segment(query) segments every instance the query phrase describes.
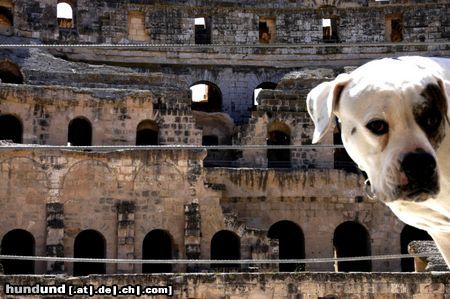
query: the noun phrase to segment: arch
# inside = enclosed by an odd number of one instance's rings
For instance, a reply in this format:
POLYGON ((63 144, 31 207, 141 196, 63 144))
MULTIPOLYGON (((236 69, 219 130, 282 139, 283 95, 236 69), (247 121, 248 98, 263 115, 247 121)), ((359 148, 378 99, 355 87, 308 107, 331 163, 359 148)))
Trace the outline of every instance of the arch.
MULTIPOLYGON (((79 168, 88 167, 88 168, 95 167, 96 171, 107 174, 107 181, 111 182, 111 186, 105 187, 106 190, 112 187, 117 188, 119 187, 119 183, 117 179, 117 173, 114 168, 111 168, 109 164, 105 162, 100 160, 90 159, 80 160, 76 162, 69 166, 63 177, 61 181, 61 185, 64 191, 67 187, 66 185, 69 180, 70 182, 70 175, 77 175, 76 172, 79 171, 79 168), (107 171, 101 171, 103 169, 107 171), (69 177, 69 179, 66 178, 69 177)), ((94 174, 98 178, 95 180, 99 181, 98 176, 98 172, 91 171, 89 172, 94 174)))
MULTIPOLYGON (((106 242, 104 236, 96 230, 87 229, 80 232, 76 237, 74 243, 74 258, 105 258, 106 254, 106 242)), ((73 276, 83 276, 91 274, 105 274, 106 270, 104 263, 86 263, 78 262, 74 264, 73 276)))
POLYGON ((83 117, 76 117, 70 121, 68 128, 68 143, 74 146, 90 146, 92 143, 92 126, 89 120, 83 117))
POLYGON ((166 190, 172 196, 176 196, 177 192, 185 192, 188 187, 186 174, 174 163, 170 161, 165 161, 163 162, 140 165, 133 178, 133 191, 138 192, 148 191, 150 190, 158 193, 162 190, 166 190))
POLYGON ((13 15, 11 11, 12 10, 8 8, 3 6, 0 6, 0 27, 12 27, 14 24, 14 20, 13 15))
MULTIPOLYGON (((339 225, 335 230, 333 240, 333 244, 336 257, 346 257, 367 256, 371 256, 370 240, 368 232, 364 226, 354 221, 348 221, 339 225)), ((371 272, 371 260, 366 261, 338 262, 336 266, 337 271, 354 272, 371 272)))
POLYGON ((276 89, 277 85, 277 83, 269 82, 264 82, 255 87, 255 88, 253 92, 253 105, 255 106, 259 105, 259 101, 258 103, 257 98, 259 94, 263 89, 267 89, 272 90, 276 89))
POLYGON ((157 145, 159 144, 158 140, 159 132, 159 128, 156 122, 152 120, 142 120, 138 125, 136 131, 136 145, 157 145))
MULTIPOLYGON (((142 259, 156 260, 159 259, 172 259, 173 245, 173 239, 171 235, 166 231, 159 229, 155 229, 148 233, 145 237, 143 242, 142 253, 142 259)), ((172 264, 143 264, 142 269, 142 273, 167 273, 172 272, 172 264)))
MULTIPOLYGON (((277 121, 269 124, 267 132, 267 145, 291 145, 291 131, 289 127, 285 123, 277 121)), ((267 149, 267 153, 268 165, 269 168, 291 168, 291 149, 267 149)))
MULTIPOLYGON (((240 260, 240 239, 238 235, 231 231, 226 230, 222 230, 213 235, 211 242, 210 252, 212 260, 240 260)), ((238 269, 240 264, 211 264, 211 268, 215 268, 228 269, 233 268, 238 269)))
POLYGON ((222 93, 219 87, 215 84, 211 82, 207 81, 200 81, 193 84, 190 88, 192 96, 192 104, 191 106, 192 110, 195 110, 207 112, 222 112, 222 93))
MULTIPOLYGON (((35 240, 32 234, 25 230, 21 229, 15 229, 10 231, 3 237, 1 245, 1 254, 6 255, 35 256, 35 240)), ((34 261, 22 260, 2 260, 3 269, 5 274, 35 274, 34 265, 34 261)))
MULTIPOLYGON (((295 223, 291 221, 283 220, 273 224, 269 229, 267 236, 272 239, 278 239, 279 243, 279 259, 305 259, 305 248, 304 235, 301 228, 295 223)), ((279 264, 279 271, 284 272, 305 271, 305 264, 279 264)))
POLYGON ((212 146, 219 145, 219 140, 218 136, 214 135, 205 135, 203 136, 202 137, 202 145, 207 146, 212 146))
POLYGON ((58 27, 61 29, 69 29, 74 28, 74 24, 73 20, 74 18, 73 9, 72 5, 66 2, 60 1, 57 5, 57 15, 58 27))
POLYGON ((5 115, 0 115, 0 140, 10 140, 14 143, 22 143, 23 128, 22 123, 16 116, 9 114, 3 114, 5 115))
MULTIPOLYGON (((208 149, 207 151, 207 155, 204 159, 203 162, 203 166, 206 167, 218 167, 222 166, 226 163, 227 155, 226 157, 227 152, 222 150, 212 149, 208 149)), ((216 135, 203 135, 202 138, 202 145, 205 146, 215 146, 219 145, 219 137, 216 135)))
POLYGON ((24 82, 24 78, 21 71, 20 67, 18 65, 7 60, 2 60, 4 61, 0 61, 0 79, 2 83, 23 84, 24 82))
MULTIPOLYGON (((401 254, 408 254, 408 244, 413 241, 419 241, 419 240, 423 241, 432 240, 431 236, 425 231, 408 225, 405 225, 400 235, 401 254)), ((409 258, 405 258, 401 260, 401 268, 402 272, 414 272, 415 270, 414 263, 413 259, 409 258)))

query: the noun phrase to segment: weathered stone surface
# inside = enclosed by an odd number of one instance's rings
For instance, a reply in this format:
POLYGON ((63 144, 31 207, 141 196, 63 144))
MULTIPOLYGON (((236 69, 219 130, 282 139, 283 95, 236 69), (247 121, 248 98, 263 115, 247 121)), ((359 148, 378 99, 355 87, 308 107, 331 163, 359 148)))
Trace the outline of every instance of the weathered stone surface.
POLYGON ((422 2, 412 1, 313 1, 293 2, 289 1, 261 2, 218 1, 213 3, 202 1, 139 2, 124 0, 116 1, 112 4, 107 2, 98 9, 95 1, 82 0, 71 3, 74 14, 74 28, 69 31, 59 29, 55 15, 57 3, 19 0, 14 3, 5 0, 5 4, 14 16, 13 37, 0 37, 1 43, 119 43, 123 45, 135 45, 131 48, 119 47, 73 47, 53 48, 48 51, 64 59, 58 59, 39 49, 0 50, 0 55, 20 65, 28 83, 39 84, 62 84, 80 87, 152 89, 153 94, 157 94, 158 86, 182 88, 186 90, 198 81, 209 81, 220 87, 223 95, 223 112, 228 113, 238 125, 246 123, 250 114, 253 90, 263 82, 277 82, 287 73, 315 67, 326 67, 339 71, 347 65, 358 66, 372 59, 403 55, 449 56, 450 51, 448 40, 449 25, 447 19, 449 3, 443 0, 422 2), (259 16, 273 16, 276 20, 276 37, 273 44, 260 44, 259 39, 259 16), (207 18, 211 24, 211 40, 214 45, 195 45, 195 20, 197 16, 207 18), (397 14, 402 16, 402 42, 392 42, 385 36, 388 29, 386 17, 397 14), (338 43, 324 43, 322 22, 324 18, 337 19, 338 43), (139 15, 139 29, 135 28, 131 38, 129 25, 135 15, 139 15), (97 66, 70 62, 66 60, 89 62, 97 66), (101 64, 128 66, 135 69, 106 66, 101 64), (138 45, 145 39, 150 45, 138 45))
POLYGON ((438 250, 434 241, 413 241, 408 244, 408 252, 413 255, 416 254, 431 254, 427 257, 415 258, 416 266, 419 261, 423 261, 426 265, 425 270, 428 271, 447 271, 449 270, 443 258, 440 254, 438 250))
MULTIPOLYGON (((302 171, 251 170, 237 169, 203 169, 200 164, 205 152, 182 150, 166 151, 128 151, 105 153, 66 151, 44 151, 25 149, 18 151, 1 151, 2 162, 0 169, 2 193, 0 199, 6 208, 0 212, 3 220, 0 234, 4 234, 14 228, 24 227, 36 237, 36 254, 45 255, 39 250, 47 245, 57 246, 64 239, 64 256, 73 256, 73 240, 79 232, 85 229, 94 229, 102 233, 107 242, 106 257, 142 257, 142 243, 146 234, 156 227, 167 230, 172 235, 180 259, 192 250, 202 258, 208 258, 210 253, 210 242, 213 235, 220 230, 231 230, 240 236, 242 258, 252 258, 258 252, 268 258, 268 252, 253 249, 268 245, 265 235, 270 226, 278 221, 289 219, 301 226, 306 238, 306 257, 328 257, 332 255, 332 234, 337 225, 345 221, 360 221, 372 230, 372 254, 385 254, 397 252, 397 247, 384 248, 385 237, 398 239, 402 226, 386 208, 378 203, 356 200, 361 194, 362 177, 335 170, 306 172, 302 171), (45 221, 45 206, 54 219, 60 219, 62 211, 60 204, 64 206, 64 231, 52 227, 61 222, 45 221), (11 197, 17 202, 23 195, 30 203, 19 214, 13 203, 8 204, 11 197), (185 205, 192 203, 193 197, 198 198, 198 208, 186 214, 185 205), (204 186, 204 181, 224 186, 218 190, 204 186), (134 238, 134 244, 120 243, 121 238, 134 238), (191 218, 195 226, 189 225, 191 212, 198 216, 191 218), (56 196, 50 196, 54 190, 59 190, 56 196), (28 193, 24 186, 33 186, 28 193), (43 233, 46 226, 48 230, 46 238, 43 233), (57 164, 59 171, 53 172, 57 164), (193 185, 196 192, 190 192, 193 185), (322 224, 325 217, 328 224, 322 224), (201 217, 201 222, 196 221, 197 217, 201 217), (52 180, 50 189, 49 176, 52 180)), ((397 269, 396 263, 374 264, 374 270, 397 269)), ((310 270, 331 270, 330 265, 317 266, 311 265, 310 270)), ((107 273, 114 273, 119 270, 112 266, 107 268, 107 273)), ((69 263, 67 271, 71 273, 72 269, 69 263)), ((121 269, 128 272, 132 269, 121 269)))
MULTIPOLYGON (((172 286, 173 298, 181 299, 194 298, 266 298, 270 299, 289 298, 351 298, 362 299, 370 297, 383 298, 403 297, 408 298, 446 298, 450 293, 448 282, 450 278, 448 273, 416 273, 412 274, 400 273, 269 273, 197 274, 123 275, 105 276, 93 275, 86 277, 68 278, 60 276, 0 276, 1 298, 9 298, 5 293, 5 284, 16 286, 21 285, 52 285, 61 286, 62 284, 78 286, 92 285, 96 287, 117 285, 119 289, 126 286, 140 285, 142 289, 151 286, 172 286)), ((136 295, 124 295, 119 298, 135 298, 136 295)), ((104 298, 106 295, 96 295, 91 298, 104 298)), ((58 298, 74 298, 63 294, 58 298)), ((26 296, 32 298, 37 298, 40 296, 26 296)))
MULTIPOLYGON (((75 117, 86 117, 93 125, 92 144, 97 145, 135 145, 140 121, 150 121, 149 127, 158 129, 157 143, 164 145, 201 145, 203 136, 215 135, 220 144, 253 145, 270 145, 272 132, 281 132, 289 145, 310 145, 313 127, 306 110, 305 99, 309 90, 318 84, 374 58, 404 55, 449 56, 449 2, 444 0, 338 1, 294 1, 174 0, 166 1, 122 0, 111 1, 67 0, 73 9, 73 28, 60 28, 56 15, 56 1, 0 0, 0 44, 109 43, 113 46, 33 48, 0 48, 0 74, 3 79, 19 78, 18 82, 0 84, 0 115, 13 115, 19 118, 23 129, 22 143, 60 145, 67 144, 68 124, 75 117), (213 83, 221 92, 221 113, 192 111, 190 87, 199 83, 213 83), (195 45, 195 17, 204 17, 213 45, 195 45), (259 20, 272 20, 270 44, 260 43, 259 20), (329 18, 337 25, 338 38, 325 41, 322 20, 329 18), (402 41, 391 41, 389 22, 400 14, 402 41), (262 90, 254 107, 254 89, 264 83, 274 86, 278 82, 276 90, 262 90)), ((106 258, 143 258, 143 242, 148 233, 156 229, 169 234, 172 258, 211 258, 212 240, 217 232, 228 231, 238 239, 238 249, 241 259, 276 259, 283 254, 283 242, 267 236, 271 227, 280 222, 289 222, 301 231, 306 258, 329 258, 335 255, 333 239, 337 227, 346 222, 355 223, 367 231, 367 255, 399 254, 401 230, 405 227, 383 204, 366 199, 363 190, 363 177, 353 169, 339 170, 339 148, 294 148, 288 154, 289 169, 270 169, 270 149, 242 150, 215 156, 212 150, 162 149, 101 152, 33 149, 27 145, 20 149, 6 149, 13 144, 1 142, 5 147, 0 153, 0 238, 15 229, 25 230, 34 236, 35 255, 74 256, 74 239, 83 230, 94 230, 104 237, 106 258), (219 158, 236 168, 207 168, 210 157, 219 158)), ((145 276, 145 283, 175 283, 180 298, 239 297, 260 298, 352 296, 358 298, 392 296, 408 297, 412 294, 441 295, 449 291, 440 278, 405 275, 335 275, 326 274, 262 275, 145 276)), ((105 276, 70 280, 97 283, 144 283, 141 276, 105 276)), ((73 273, 73 264, 35 262, 35 273, 73 273)), ((141 273, 142 265, 108 264, 106 273, 141 273)), ((400 261, 373 261, 371 271, 399 271, 400 261)), ((247 264, 236 268, 243 271, 278 271, 278 265, 247 264)), ((175 265, 171 271, 215 271, 207 265, 175 265)), ((334 267, 330 264, 306 264, 307 271, 332 271, 334 267)), ((324 143, 339 144, 337 130, 324 137, 324 143)), ((57 278, 3 277, 18 282, 57 278)))

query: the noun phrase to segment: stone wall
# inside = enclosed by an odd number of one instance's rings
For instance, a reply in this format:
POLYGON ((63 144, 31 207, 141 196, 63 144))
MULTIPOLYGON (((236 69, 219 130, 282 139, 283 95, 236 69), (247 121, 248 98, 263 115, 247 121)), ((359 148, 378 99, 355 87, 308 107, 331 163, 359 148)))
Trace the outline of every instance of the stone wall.
MULTIPOLYGON (((174 84, 187 91, 190 86, 200 81, 208 81, 220 87, 223 100, 222 111, 229 114, 237 124, 245 124, 251 114, 253 89, 263 82, 278 82, 284 74, 294 70, 313 67, 328 67, 339 71, 346 65, 358 66, 371 59, 389 56, 409 55, 448 56, 450 52, 448 40, 450 29, 447 18, 449 7, 448 1, 380 1, 304 1, 300 3, 287 1, 238 3, 234 1, 184 1, 156 2, 123 0, 101 2, 82 0, 69 2, 73 5, 75 30, 58 29, 56 17, 56 1, 14 1, 4 0, 0 5, 12 10, 15 19, 13 28, 16 36, 38 38, 39 42, 54 43, 58 42, 117 43, 128 44, 148 41, 150 45, 132 48, 63 48, 50 50, 53 54, 74 61, 127 66, 142 70, 141 74, 119 69, 105 77, 99 76, 106 68, 84 69, 84 75, 76 71, 80 68, 69 63, 52 61, 49 66, 34 59, 34 68, 25 66, 28 62, 19 60, 27 82, 35 84, 64 84, 82 87, 101 87, 149 89, 159 84, 165 86, 174 84), (210 22, 212 43, 217 46, 203 45, 190 46, 195 42, 195 17, 204 17, 210 22), (276 39, 272 44, 259 44, 259 17, 275 17, 276 39), (403 20, 402 31, 403 41, 394 43, 386 39, 386 16, 399 15, 403 20), (322 18, 337 19, 339 43, 323 43, 322 18), (137 15, 140 21, 136 27, 131 38, 129 32, 130 19, 137 15), (55 65, 60 63, 70 67, 63 70, 55 65), (128 76, 117 76, 123 72, 128 76)), ((7 40, 6 43, 29 43, 30 41, 7 40)), ((0 50, 6 57, 11 56, 9 52, 0 50)))
MULTIPOLYGON (((136 129, 141 120, 154 120, 159 128, 159 144, 201 144, 202 133, 192 113, 189 87, 199 82, 210 82, 219 87, 222 98, 222 112, 229 114, 240 127, 236 128, 227 115, 220 115, 230 128, 222 137, 240 145, 265 145, 272 128, 289 131, 290 145, 310 144, 313 127, 305 106, 306 93, 317 84, 368 60, 385 56, 416 55, 448 56, 450 52, 448 15, 449 1, 289 1, 237 1, 219 0, 155 1, 133 0, 100 1, 68 0, 74 10, 74 29, 58 28, 56 14, 57 0, 0 0, 0 6, 12 11, 14 18, 13 26, 0 31, 1 44, 42 43, 118 43, 132 47, 57 47, 50 49, 0 48, 2 63, 15 65, 25 84, 0 84, 0 114, 12 114, 22 121, 24 143, 66 145, 69 120, 81 115, 93 123, 93 145, 135 144, 136 129), (386 16, 399 15, 403 18, 403 42, 386 41, 386 16), (195 17, 205 17, 210 24, 212 45, 195 45, 195 17), (274 19, 275 30, 272 44, 259 43, 259 17, 274 19), (333 18, 338 25, 339 43, 323 43, 322 18, 333 18), (263 82, 279 83, 276 90, 261 91, 258 107, 253 107, 253 90, 263 82), (308 70, 315 66, 329 69, 308 70)), ((148 232, 158 229, 168 233, 172 245, 170 254, 174 258, 211 258, 213 236, 219 231, 229 231, 239 240, 239 254, 242 259, 277 258, 281 247, 276 238, 268 238, 268 231, 275 224, 285 220, 298 227, 304 237, 305 258, 330 257, 334 254, 333 241, 335 229, 342 223, 351 222, 359 225, 368 232, 369 255, 400 253, 400 236, 403 226, 384 205, 364 198, 362 176, 334 169, 333 150, 295 149, 290 152, 291 170, 257 169, 268 167, 267 151, 263 150, 244 150, 234 165, 242 168, 203 168, 206 151, 173 150, 92 152, 88 151, 26 149, 17 150, 2 149, 0 153, 0 199, 2 203, 0 237, 14 229, 25 229, 35 238, 35 255, 74 256, 74 240, 81 231, 94 230, 104 236, 106 258, 143 258, 143 244, 148 232)), ((398 294, 446 292, 438 278, 425 276, 423 283, 412 282, 413 276, 354 276, 318 274, 298 275, 291 284, 289 276, 191 276, 181 283, 187 286, 181 297, 240 296, 243 291, 250 297, 264 296, 268 288, 273 298, 300 296, 309 293, 323 297, 330 294, 398 294), (343 290, 337 287, 344 280, 354 282, 354 287, 343 290)), ((37 262, 35 273, 74 273, 72 263, 37 262)), ((107 273, 141 273, 142 265, 111 265, 106 268, 107 273)), ((396 271, 400 269, 400 261, 376 261, 371 264, 374 271, 396 271)), ((209 266, 177 265, 171 271, 213 271, 209 266)), ((211 133, 221 129, 221 125, 208 120, 212 115, 202 115, 203 123, 211 133)), ((306 265, 306 270, 332 271, 333 264, 306 265)), ((277 270, 277 265, 262 265, 261 270, 277 270)), ((323 142, 334 143, 331 133, 323 142)), ((240 270, 250 271, 249 265, 243 265, 240 270)), ((117 276, 115 282, 129 278, 117 276)))
POLYGON ((450 52, 450 46, 449 42, 431 43, 380 43, 364 44, 352 43, 330 44, 293 44, 288 46, 283 44, 265 47, 253 46, 231 46, 192 47, 186 46, 141 47, 130 48, 125 51, 121 49, 108 49, 108 55, 103 55, 105 49, 97 48, 61 48, 52 50, 57 55, 63 55, 71 60, 91 63, 118 64, 133 67, 142 67, 175 77, 179 78, 181 82, 178 86, 187 90, 190 86, 199 82, 205 81, 215 84, 220 88, 222 95, 222 111, 229 114, 237 124, 243 124, 247 122, 252 108, 254 89, 262 83, 267 82, 277 83, 284 75, 293 71, 323 67, 331 69, 337 73, 342 72, 345 66, 359 66, 368 61, 384 57, 394 57, 408 55, 449 56, 450 52))
MULTIPOLYGON (((358 222, 367 228, 370 238, 372 254, 391 254, 400 252, 399 236, 403 226, 388 209, 379 203, 364 200, 362 192, 362 177, 335 170, 305 172, 301 171, 224 169, 202 169, 205 151, 169 150, 141 151, 137 150, 105 153, 62 150, 2 150, 0 164, 0 201, 4 203, 0 215, 3 220, 0 230, 0 238, 13 229, 23 229, 31 233, 36 240, 35 255, 73 256, 73 242, 78 233, 87 229, 98 231, 103 235, 106 243, 106 258, 141 258, 144 238, 151 230, 160 229, 168 232, 172 239, 172 258, 184 258, 193 247, 201 259, 210 259, 212 237, 218 232, 224 230, 231 231, 240 238, 241 259, 276 258, 276 247, 266 235, 271 225, 281 220, 290 221, 300 227, 305 237, 305 257, 330 257, 333 253, 332 235, 337 226, 346 221, 358 222), (188 211, 193 204, 198 204, 191 217, 188 211), (386 240, 396 240, 386 247, 386 240), (26 205, 26 210, 17 208, 26 205)), ((36 263, 36 274, 47 271, 72 273, 72 266, 69 262, 62 269, 50 264, 36 263)), ((397 261, 373 262, 373 271, 390 271, 400 269, 397 261)), ((140 266, 128 267, 109 265, 106 273, 142 272, 140 266)), ((308 270, 332 270, 332 264, 316 265, 307 265, 308 270)), ((183 271, 185 266, 177 266, 172 271, 183 271)))
MULTIPOLYGON (((309 91, 320 83, 333 80, 337 73, 332 69, 317 68, 312 70, 306 69, 288 73, 279 81, 275 90, 262 90, 258 95, 257 101, 258 105, 253 109, 251 117, 246 125, 242 125, 233 143, 245 145, 258 145, 267 144, 270 130, 283 126, 288 131, 291 145, 311 145, 314 126, 307 111, 306 98, 309 91)), ((298 148, 290 150, 290 166, 294 168, 320 168, 327 169, 334 167, 336 149, 330 148, 298 148)), ((268 167, 268 150, 261 150, 243 150, 238 166, 268 167)), ((334 144, 332 129, 331 132, 324 136, 323 144, 334 144)))
MULTIPOLYGON (((435 299, 448 297, 450 293, 448 282, 450 278, 448 273, 416 273, 412 274, 374 273, 367 274, 359 273, 346 274, 325 273, 294 273, 282 274, 260 273, 236 274, 194 274, 172 275, 95 276, 75 278, 70 278, 47 276, 43 277, 31 276, 0 276, 1 298, 10 298, 4 293, 6 283, 13 286, 24 285, 55 285, 60 287, 65 283, 67 291, 69 285, 80 286, 93 285, 96 289, 102 285, 110 287, 117 285, 118 289, 131 285, 139 285, 143 288, 151 286, 172 286, 173 298, 181 299, 186 298, 198 299, 203 298, 228 298, 232 299, 243 298, 255 299, 260 298, 276 299, 285 298, 350 298, 361 299, 370 297, 379 298, 420 298, 435 299)), ((86 296, 78 296, 72 297, 61 295, 58 298, 83 298, 86 296)), ((135 295, 124 295, 119 298, 135 298, 135 295)), ((105 295, 96 295, 92 298, 104 298, 105 295)), ((27 298, 40 298, 40 296, 27 296, 27 298)), ((149 298, 152 296, 144 296, 141 298, 149 298)))
POLYGON ((153 120, 159 125, 159 144, 201 144, 201 131, 196 129, 194 120, 191 114, 189 93, 171 90, 159 91, 157 97, 149 91, 125 89, 89 89, 53 86, 19 85, 3 84, 0 93, 0 114, 13 114, 21 120, 23 128, 23 142, 37 144, 67 145, 68 127, 71 120, 77 117, 87 118, 92 124, 92 145, 135 145, 136 130, 139 123, 144 120, 153 120))
MULTIPOLYGON (((141 256, 142 242, 147 233, 156 228, 170 231, 173 241, 175 257, 184 256, 183 238, 184 234, 184 204, 192 200, 191 189, 202 183, 196 178, 194 169, 200 166, 204 153, 192 151, 128 151, 105 154, 70 151, 26 150, 1 152, 1 188, 2 216, 1 237, 14 228, 28 230, 35 238, 36 255, 46 255, 46 245, 63 245, 64 256, 73 256, 73 242, 78 233, 86 229, 96 230, 104 236, 106 243, 106 257, 112 258, 124 255, 129 258, 129 248, 118 246, 122 233, 118 236, 118 226, 124 212, 120 205, 125 201, 131 202, 135 207, 135 211, 131 210, 136 224, 130 223, 132 231, 123 233, 132 235, 133 245, 132 256, 141 256), (63 224, 63 231, 52 231, 61 227, 51 225, 51 219, 60 219, 63 224), (62 208, 46 207, 47 204, 62 204, 62 208)), ((45 272, 41 263, 37 264, 37 273, 45 272)), ((117 272, 114 265, 107 269, 108 273, 117 272)), ((71 272, 71 265, 67 264, 67 271, 71 272)))
MULTIPOLYGON (((147 35, 152 43, 194 44, 194 18, 199 17, 207 17, 212 23, 212 43, 239 44, 253 44, 259 42, 259 17, 276 17, 276 43, 317 43, 323 41, 322 18, 337 18, 339 40, 343 42, 379 42, 385 40, 385 16, 394 13, 401 13, 405 21, 403 28, 405 42, 422 41, 432 42, 445 41, 448 36, 447 17, 448 1, 418 3, 411 1, 386 5, 362 4, 358 1, 319 2, 315 1, 292 4, 282 0, 275 3, 254 3, 253 5, 218 1, 214 3, 198 1, 177 1, 162 3, 149 3, 124 0, 104 3, 99 5, 98 2, 80 0, 73 6, 77 40, 89 42, 130 42, 128 32, 130 12, 143 14, 142 36, 147 35)), ((15 1, 14 14, 16 19, 15 32, 20 35, 54 41, 64 37, 64 33, 59 33, 56 17, 56 1, 15 1)), ((142 38, 134 42, 143 42, 142 38)))
MULTIPOLYGON (((287 220, 297 224, 301 229, 305 237, 305 251, 306 257, 329 257, 333 255, 333 233, 338 225, 347 221, 354 221, 365 226, 370 234, 372 255, 381 255, 400 251, 400 233, 404 225, 392 215, 389 209, 379 202, 371 201, 364 198, 362 176, 335 170, 284 171, 249 169, 206 169, 206 179, 208 183, 225 185, 220 202, 221 207, 226 211, 232 211, 236 213, 238 219, 250 227, 260 229, 269 230, 270 226, 282 220, 287 220), (386 248, 386 240, 390 240, 390 247, 386 248)), ((390 261, 378 262, 374 261, 372 265, 373 271, 386 271, 386 269, 398 269, 398 261, 390 261)), ((313 271, 329 271, 333 269, 331 264, 307 264, 307 269, 313 271)))

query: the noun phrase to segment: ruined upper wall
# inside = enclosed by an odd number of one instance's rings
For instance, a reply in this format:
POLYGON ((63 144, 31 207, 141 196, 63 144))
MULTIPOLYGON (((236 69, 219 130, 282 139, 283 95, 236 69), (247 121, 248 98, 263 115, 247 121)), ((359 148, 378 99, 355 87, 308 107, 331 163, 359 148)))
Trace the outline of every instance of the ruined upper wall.
POLYGON ((269 17, 273 19, 275 31, 271 42, 284 43, 317 43, 323 40, 322 18, 337 19, 339 41, 344 42, 376 42, 385 41, 386 16, 397 14, 403 21, 403 41, 412 42, 418 41, 425 42, 445 41, 448 37, 448 19, 449 1, 370 1, 366 0, 358 1, 255 1, 208 1, 141 1, 137 0, 95 1, 82 0, 72 1, 74 26, 70 30, 59 28, 56 16, 57 0, 31 1, 18 0, 13 5, 14 29, 16 35, 39 38, 46 41, 113 42, 139 42, 195 44, 195 27, 194 20, 197 16, 206 18, 211 34, 211 43, 251 44, 259 42, 259 17, 269 17))

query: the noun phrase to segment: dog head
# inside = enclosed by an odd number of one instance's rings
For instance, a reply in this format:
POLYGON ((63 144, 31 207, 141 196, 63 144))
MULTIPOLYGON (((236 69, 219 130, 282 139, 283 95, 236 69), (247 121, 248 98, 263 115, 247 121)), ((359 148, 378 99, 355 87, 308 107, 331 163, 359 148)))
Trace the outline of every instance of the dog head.
POLYGON ((349 155, 368 176, 372 190, 376 197, 386 202, 401 199, 413 201, 422 201, 439 194, 439 171, 436 159, 436 151, 448 130, 449 110, 444 81, 433 72, 410 62, 394 59, 383 59, 367 63, 350 74, 341 74, 333 81, 320 84, 309 93, 307 99, 308 111, 313 120, 315 127, 313 143, 319 142, 333 123, 334 116, 338 117, 341 127, 342 141, 349 155))

